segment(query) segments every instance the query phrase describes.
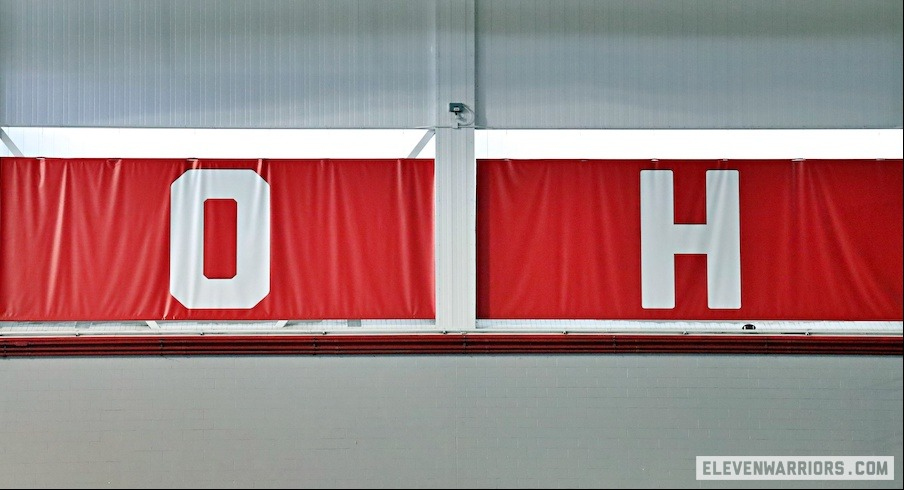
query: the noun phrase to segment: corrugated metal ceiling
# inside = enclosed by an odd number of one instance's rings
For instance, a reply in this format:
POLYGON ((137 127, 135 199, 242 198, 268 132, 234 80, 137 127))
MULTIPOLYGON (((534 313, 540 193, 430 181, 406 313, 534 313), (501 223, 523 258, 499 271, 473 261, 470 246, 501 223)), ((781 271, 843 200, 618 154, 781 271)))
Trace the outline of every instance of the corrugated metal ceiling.
MULTIPOLYGON (((437 103, 437 58, 450 55, 437 51, 437 6, 446 0, 330 0, 247 2, 239 0, 132 1, 96 0, 0 0, 0 126, 69 126, 257 128, 412 128, 433 126, 444 107, 437 103)), ((902 3, 896 0, 747 0, 741 3, 712 0, 556 0, 552 1, 480 0, 476 1, 476 106, 478 126, 497 128, 893 128, 902 126, 902 3)))

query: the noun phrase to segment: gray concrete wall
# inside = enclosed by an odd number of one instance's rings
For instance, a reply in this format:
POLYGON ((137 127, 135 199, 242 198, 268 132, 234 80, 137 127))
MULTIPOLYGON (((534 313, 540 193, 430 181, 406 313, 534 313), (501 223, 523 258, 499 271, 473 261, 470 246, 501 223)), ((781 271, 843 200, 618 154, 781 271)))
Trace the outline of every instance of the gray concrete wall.
POLYGON ((775 482, 774 487, 902 487, 902 358, 896 357, 610 355, 484 356, 234 357, 0 359, 0 487, 512 487, 762 487, 764 482, 696 482, 695 455, 889 455, 895 458, 894 482, 775 482))

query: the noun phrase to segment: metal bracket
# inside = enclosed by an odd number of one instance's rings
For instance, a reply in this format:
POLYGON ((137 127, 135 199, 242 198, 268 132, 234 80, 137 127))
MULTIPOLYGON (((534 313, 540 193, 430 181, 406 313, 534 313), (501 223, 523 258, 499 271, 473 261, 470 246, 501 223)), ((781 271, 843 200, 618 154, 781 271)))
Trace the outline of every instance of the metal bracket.
POLYGON ((429 128, 408 156, 407 158, 416 158, 434 135, 436 130, 429 128))
POLYGON ((15 157, 23 157, 24 155, 18 147, 12 140, 6 131, 2 128, 0 128, 0 139, 15 157))

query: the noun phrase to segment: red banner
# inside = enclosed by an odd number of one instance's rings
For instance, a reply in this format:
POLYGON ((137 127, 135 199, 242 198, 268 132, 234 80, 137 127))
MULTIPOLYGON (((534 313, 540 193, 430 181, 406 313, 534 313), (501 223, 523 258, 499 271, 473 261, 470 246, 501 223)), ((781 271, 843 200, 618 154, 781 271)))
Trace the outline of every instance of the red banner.
MULTIPOLYGON (((433 167, 429 160, 354 161, 350 160, 132 160, 3 158, 0 169, 0 319, 22 321, 91 320, 230 320, 433 317, 433 167)), ((478 316, 497 319, 780 320, 902 320, 902 161, 512 161, 492 160, 478 163, 478 316)))
POLYGON ((90 320, 230 320, 366 318, 375 319, 425 319, 434 318, 433 231, 433 166, 430 160, 140 160, 2 158, 0 168, 0 319, 23 321, 90 320))
POLYGON ((846 160, 766 161, 686 161, 486 160, 478 162, 478 317, 493 319, 775 320, 902 320, 902 161, 846 160))

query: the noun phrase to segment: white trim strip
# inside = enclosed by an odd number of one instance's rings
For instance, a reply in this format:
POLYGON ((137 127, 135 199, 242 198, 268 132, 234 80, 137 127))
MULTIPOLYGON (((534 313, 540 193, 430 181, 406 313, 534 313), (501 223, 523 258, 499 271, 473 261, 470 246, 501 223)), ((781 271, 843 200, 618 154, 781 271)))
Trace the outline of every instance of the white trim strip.
MULTIPOLYGON (((115 322, 0 322, 0 336, 126 335, 133 334, 320 334, 457 333, 476 331, 467 327, 441 330, 433 320, 415 320, 394 319, 390 320, 356 320, 353 324, 346 320, 282 320, 275 322, 199 322, 177 321, 115 322)), ((619 333, 652 334, 672 333, 679 334, 806 334, 829 335, 904 335, 904 322, 898 321, 759 321, 755 320, 726 322, 722 321, 670 322, 655 321, 577 320, 477 320, 477 331, 483 333, 619 333), (744 327, 751 324, 754 328, 744 327)))
POLYGON ((674 322, 630 320, 488 320, 482 319, 477 322, 479 331, 559 331, 618 333, 708 333, 730 334, 747 333, 794 334, 807 333, 830 334, 881 334, 902 335, 904 331, 904 322, 898 321, 778 321, 770 320, 706 321, 678 321, 674 322))

